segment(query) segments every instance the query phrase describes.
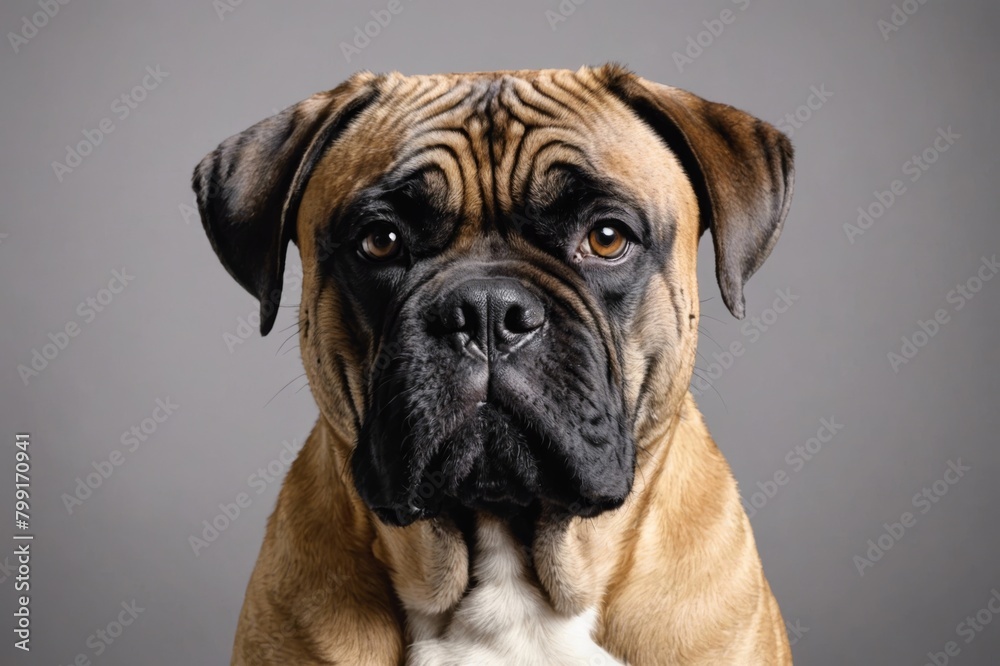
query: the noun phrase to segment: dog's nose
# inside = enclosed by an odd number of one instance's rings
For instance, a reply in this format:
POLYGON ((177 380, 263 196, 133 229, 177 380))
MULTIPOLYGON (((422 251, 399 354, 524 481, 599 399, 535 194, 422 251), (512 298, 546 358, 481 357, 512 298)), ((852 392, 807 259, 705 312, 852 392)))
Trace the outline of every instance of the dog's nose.
POLYGON ((510 278, 475 278, 464 281, 441 299, 434 311, 430 313, 434 327, 440 335, 454 338, 466 347, 473 346, 486 355, 492 351, 508 353, 516 349, 545 323, 545 309, 541 300, 517 280, 510 278))

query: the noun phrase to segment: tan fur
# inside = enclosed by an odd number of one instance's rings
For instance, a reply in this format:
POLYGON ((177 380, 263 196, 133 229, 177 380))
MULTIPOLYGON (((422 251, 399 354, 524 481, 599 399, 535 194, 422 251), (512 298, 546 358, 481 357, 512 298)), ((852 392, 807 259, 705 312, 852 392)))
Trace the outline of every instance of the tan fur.
MULTIPOLYGON (((303 362, 322 415, 286 479, 247 591, 232 658, 233 665, 296 664, 367 664, 383 666, 405 663, 410 636, 406 618, 416 612, 444 618, 458 606, 469 585, 470 554, 458 529, 443 517, 402 528, 382 526, 362 503, 352 484, 348 463, 356 432, 350 405, 363 414, 366 390, 363 371, 376 355, 375 340, 349 334, 336 291, 321 287, 316 259, 315 229, 327 223, 330 211, 391 166, 414 132, 410 110, 418 99, 439 95, 442 105, 452 104, 488 80, 503 78, 526 95, 534 87, 588 106, 563 124, 549 119, 550 133, 581 144, 596 168, 663 216, 678 220, 671 265, 654 277, 632 331, 621 369, 631 406, 637 404, 648 359, 655 359, 636 421, 639 456, 633 490, 624 507, 591 519, 554 519, 544 511, 529 558, 536 584, 556 613, 570 616, 597 609, 596 643, 625 663, 710 665, 791 664, 791 657, 781 616, 762 571, 749 522, 741 506, 735 482, 688 391, 697 346, 698 296, 695 264, 700 233, 698 204, 692 186, 673 153, 618 100, 600 89, 606 71, 583 69, 578 72, 547 71, 411 77, 393 74, 377 79, 378 86, 395 104, 379 103, 366 110, 318 163, 298 212, 297 233, 304 271, 300 338, 303 362)), ((471 145, 452 137, 463 165, 437 155, 447 182, 440 185, 468 221, 455 253, 474 242, 478 222, 496 205, 505 213, 513 209, 527 175, 500 155, 501 169, 475 171, 474 152, 483 164, 491 147, 474 124, 471 145), (497 201, 480 193, 498 191, 497 201)), ((506 121, 507 141, 516 143, 525 127, 506 121)), ((575 153, 555 150, 549 159, 580 159, 575 153)), ((376 80, 365 74, 351 83, 360 89, 376 80)))

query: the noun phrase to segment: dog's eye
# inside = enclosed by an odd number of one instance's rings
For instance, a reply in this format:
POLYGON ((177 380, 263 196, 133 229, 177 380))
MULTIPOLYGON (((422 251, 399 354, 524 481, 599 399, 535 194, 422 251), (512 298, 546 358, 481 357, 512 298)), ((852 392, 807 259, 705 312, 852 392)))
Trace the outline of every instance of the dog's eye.
POLYGON ((373 261, 382 262, 396 258, 401 253, 403 245, 400 234, 394 227, 386 225, 371 229, 361 240, 360 249, 363 256, 373 261))
POLYGON ((601 223, 594 227, 589 233, 587 237, 586 247, 582 248, 584 254, 592 254, 605 259, 614 259, 623 255, 628 246, 628 242, 625 236, 617 226, 609 223, 601 223))

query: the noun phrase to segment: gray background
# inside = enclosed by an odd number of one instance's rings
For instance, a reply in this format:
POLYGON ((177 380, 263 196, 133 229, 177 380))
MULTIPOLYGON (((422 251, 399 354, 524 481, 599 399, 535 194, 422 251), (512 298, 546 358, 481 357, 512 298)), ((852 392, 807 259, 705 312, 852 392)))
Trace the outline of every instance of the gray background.
MULTIPOLYGON (((747 287, 747 313, 771 322, 756 339, 724 310, 714 279, 711 243, 703 241, 699 265, 704 314, 699 371, 708 373, 722 347, 741 340, 745 348, 698 401, 747 498, 779 470, 788 476, 752 519, 765 568, 792 632, 797 664, 923 664, 953 640, 961 651, 950 664, 998 664, 1000 617, 966 643, 957 625, 984 608, 1000 581, 998 424, 1000 279, 992 280, 957 312, 947 293, 976 275, 982 259, 1000 252, 996 206, 999 7, 982 1, 928 1, 885 40, 877 21, 890 19, 893 2, 618 2, 587 0, 553 30, 545 10, 558 11, 558 2, 453 2, 402 0, 405 9, 348 63, 340 47, 387 2, 243 2, 222 16, 210 0, 69 2, 15 53, 8 36, 0 46, 3 171, 0 252, 2 359, 0 366, 0 507, 12 507, 13 434, 27 430, 33 437, 33 650, 28 656, 12 649, 13 580, 0 572, 4 664, 67 664, 83 653, 95 664, 226 664, 240 604, 279 482, 256 486, 250 476, 277 459, 284 441, 301 443, 318 413, 304 382, 295 339, 284 342, 296 309, 285 307, 272 336, 226 345, 256 305, 222 270, 190 208, 189 174, 198 160, 222 139, 360 69, 414 73, 511 68, 568 67, 619 60, 643 75, 740 107, 775 123, 807 102, 812 85, 833 93, 795 133, 798 189, 785 232, 769 261, 747 287), (70 516, 62 497, 121 445, 122 433, 152 415, 158 397, 180 405, 70 516), (896 373, 886 357, 942 307, 951 320, 896 373), (242 491, 253 503, 196 557, 188 540, 242 491), (107 116, 116 128, 60 183, 51 166, 107 116), (843 229, 898 178, 907 191, 853 244, 843 229), (908 510, 917 522, 862 576, 853 560, 908 510), (17 369, 71 321, 80 333, 26 386, 17 369), (99 657, 87 639, 134 599, 143 612, 99 657), (948 460, 972 467, 925 515, 913 506, 913 496, 943 477, 948 460), (785 458, 831 417, 844 427, 799 471, 785 458), (932 145, 939 127, 961 135, 914 184, 903 164, 932 145), (158 64, 169 75, 123 120, 111 106, 158 64), (693 61, 679 68, 673 58, 727 8, 735 18, 693 61), (135 279, 89 322, 77 310, 123 268, 135 279), (790 288, 797 301, 775 319, 767 313, 777 290, 790 288)), ((16 31, 39 7, 34 0, 7 0, 0 9, 1 32, 16 31)), ((1 563, 11 556, 12 509, 3 508, 1 563)), ((282 302, 299 303, 293 287, 282 302)))

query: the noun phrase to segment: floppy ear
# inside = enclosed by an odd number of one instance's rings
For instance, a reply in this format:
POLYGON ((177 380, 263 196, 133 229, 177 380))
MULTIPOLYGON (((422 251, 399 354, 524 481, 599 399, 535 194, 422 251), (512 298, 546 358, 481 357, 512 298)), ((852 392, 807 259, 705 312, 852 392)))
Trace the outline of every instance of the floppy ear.
POLYGON ((326 149, 340 133, 376 96, 372 74, 360 74, 333 90, 317 94, 270 117, 227 139, 199 163, 194 172, 192 182, 204 228, 223 265, 238 283, 259 299, 261 306, 260 329, 264 336, 270 331, 276 318, 281 295, 285 256, 288 241, 296 241, 295 229, 298 206, 312 170, 326 149))
POLYGON ((768 256, 779 235, 790 205, 793 187, 793 148, 788 138, 769 124, 730 106, 707 101, 685 91, 642 79, 620 68, 611 67, 607 75, 608 87, 632 108, 637 115, 657 132, 678 158, 691 181, 699 204, 702 231, 711 229, 716 256, 716 274, 724 301, 734 316, 742 320, 745 308, 743 286, 768 256))

